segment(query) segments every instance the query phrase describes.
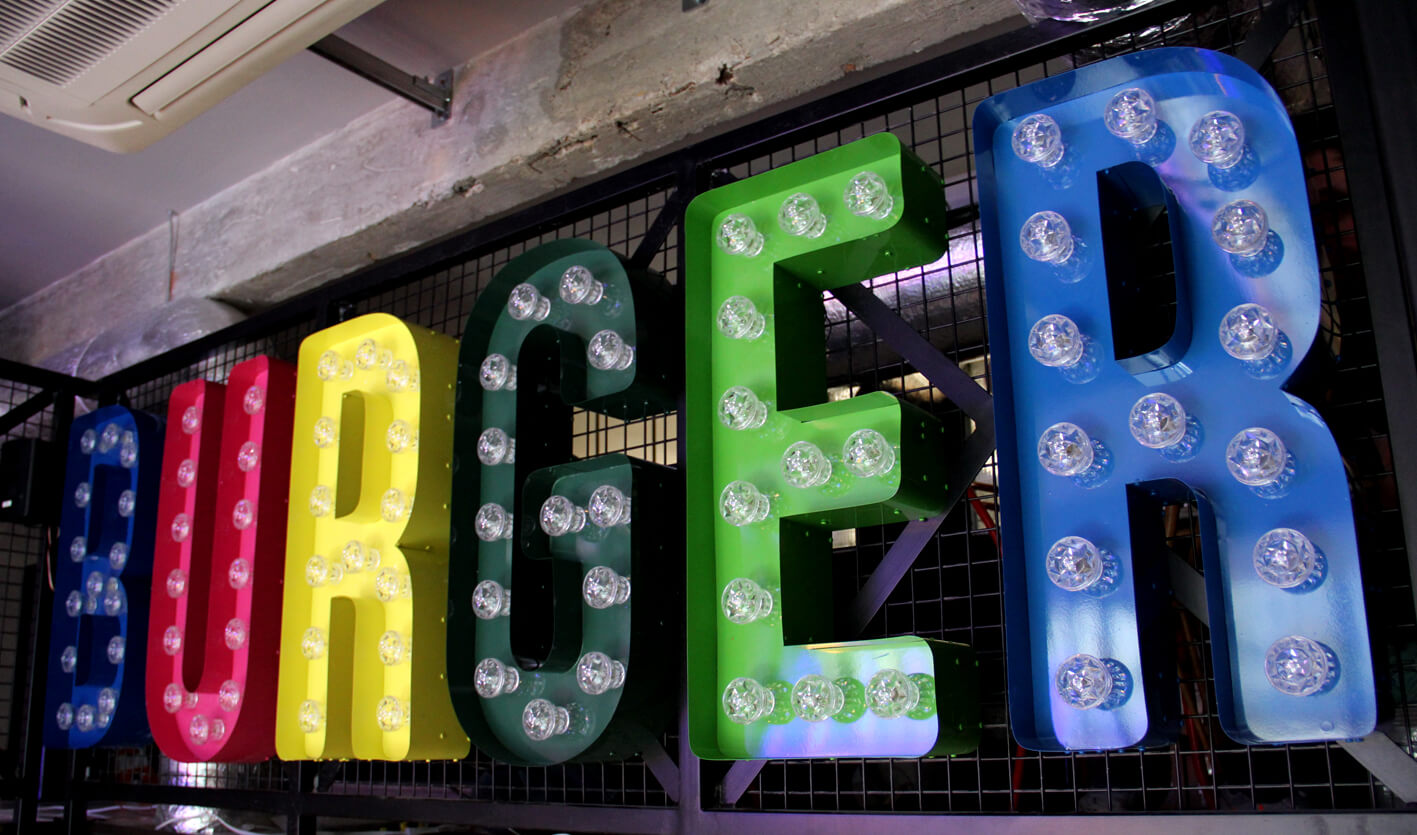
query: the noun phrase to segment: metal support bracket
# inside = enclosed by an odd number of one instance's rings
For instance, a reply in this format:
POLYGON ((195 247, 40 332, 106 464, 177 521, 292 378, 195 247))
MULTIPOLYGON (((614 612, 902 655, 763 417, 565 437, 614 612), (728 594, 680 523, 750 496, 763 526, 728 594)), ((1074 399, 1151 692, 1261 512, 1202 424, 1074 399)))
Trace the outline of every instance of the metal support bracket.
POLYGON ((446 122, 451 115, 453 70, 444 71, 431 81, 408 73, 335 35, 330 35, 309 46, 310 51, 432 112, 432 125, 436 127, 446 122))

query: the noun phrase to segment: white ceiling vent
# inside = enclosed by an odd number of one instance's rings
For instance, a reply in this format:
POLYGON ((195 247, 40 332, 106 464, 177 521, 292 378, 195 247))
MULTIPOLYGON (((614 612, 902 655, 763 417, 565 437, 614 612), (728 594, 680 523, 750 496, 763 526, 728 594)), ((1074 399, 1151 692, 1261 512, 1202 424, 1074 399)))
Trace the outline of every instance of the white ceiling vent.
POLYGON ((143 148, 227 96, 278 63, 378 4, 381 0, 0 0, 0 111, 108 150, 131 151, 143 148))

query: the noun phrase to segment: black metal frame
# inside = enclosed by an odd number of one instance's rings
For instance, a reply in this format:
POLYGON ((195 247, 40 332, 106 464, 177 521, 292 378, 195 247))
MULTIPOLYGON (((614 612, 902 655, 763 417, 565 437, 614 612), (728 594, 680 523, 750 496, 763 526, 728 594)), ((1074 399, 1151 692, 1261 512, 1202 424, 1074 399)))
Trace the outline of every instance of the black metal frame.
MULTIPOLYGON (((66 434, 75 395, 120 403, 137 385, 192 366, 221 346, 257 338, 301 322, 323 327, 352 316, 357 302, 487 251, 557 227, 563 217, 584 215, 654 190, 673 190, 631 259, 647 265, 676 227, 689 198, 714 184, 717 171, 757 154, 822 134, 931 94, 984 81, 1021 66, 1150 26, 1210 3, 1174 0, 1089 27, 1045 23, 1019 28, 642 163, 516 213, 385 261, 243 322, 93 383, 0 361, 0 375, 42 390, 0 418, 0 435, 53 405, 55 436, 66 434)), ((645 761, 673 804, 669 809, 499 803, 332 794, 315 791, 321 771, 318 763, 286 763, 282 791, 98 783, 84 779, 86 752, 63 752, 59 799, 65 804, 67 829, 81 831, 91 804, 114 801, 184 804, 259 811, 286 816, 288 832, 311 833, 319 816, 431 821, 492 827, 629 832, 824 831, 920 831, 934 826, 996 828, 1000 821, 986 816, 942 819, 908 815, 785 814, 728 810, 753 779, 761 763, 705 768, 689 749, 683 721, 668 750, 647 742, 645 761)), ((1414 298, 1417 294, 1417 160, 1407 149, 1417 82, 1386 56, 1410 54, 1417 45, 1417 11, 1395 10, 1381 0, 1316 0, 1337 104, 1372 306, 1390 425, 1401 428, 1417 403, 1414 298)), ((987 394, 981 400, 975 383, 925 343, 869 293, 848 290, 837 296, 975 418, 979 425, 956 478, 962 491, 992 448, 987 394)), ((26 734, 17 782, 0 787, 15 792, 17 825, 32 830, 41 788, 42 684, 30 675, 26 695, 26 734)), ((939 523, 939 519, 907 527, 856 599, 852 620, 863 625, 870 620, 939 523)), ((1252 30, 1240 55, 1253 64, 1263 64, 1287 30, 1299 3, 1277 0, 1252 30)), ((1096 820, 1049 818, 1049 830, 1113 828, 1190 831, 1196 824, 1189 816, 1117 816, 1096 820)), ((1411 826, 1395 814, 1286 815, 1283 826, 1308 831, 1411 826)), ((1417 435, 1392 434, 1394 465, 1398 473, 1417 472, 1417 435)), ((47 623, 50 602, 42 571, 35 571, 31 590, 34 624, 47 623)), ((1405 495, 1402 518, 1408 543, 1417 543, 1417 498, 1405 495)), ((46 637, 39 628, 26 636, 30 659, 45 657, 46 637)))

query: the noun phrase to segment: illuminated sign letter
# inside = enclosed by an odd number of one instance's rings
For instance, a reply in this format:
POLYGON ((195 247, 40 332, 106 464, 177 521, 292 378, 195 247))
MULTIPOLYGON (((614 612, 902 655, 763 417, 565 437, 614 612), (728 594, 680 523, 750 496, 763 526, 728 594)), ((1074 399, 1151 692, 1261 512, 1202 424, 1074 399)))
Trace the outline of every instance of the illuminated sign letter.
POLYGON ((822 293, 889 272, 932 263, 946 251, 945 197, 937 176, 889 134, 880 134, 700 195, 690 204, 686 219, 687 424, 691 457, 687 487, 690 740, 698 755, 717 759, 844 756, 916 756, 971 751, 979 738, 974 654, 968 647, 911 636, 824 644, 831 626, 830 543, 831 531, 919 519, 940 513, 946 503, 942 460, 950 451, 942 425, 922 411, 882 391, 833 403, 826 400, 822 293))
POLYGON ((74 419, 68 443, 65 488, 60 524, 60 545, 54 578, 55 602, 51 626, 43 744, 54 749, 138 743, 147 739, 148 729, 141 696, 153 543, 153 522, 156 515, 161 458, 162 422, 155 416, 110 405, 74 419))
POLYGON ((1375 692, 1347 479, 1336 444, 1316 411, 1281 388, 1311 346, 1321 312, 1319 276, 1298 146, 1281 102, 1254 70, 1227 56, 1195 49, 1162 49, 1115 59, 1001 94, 982 103, 975 121, 996 393, 1012 726, 1022 744, 1037 749, 1111 749, 1161 743, 1180 720, 1163 624, 1165 586, 1160 506, 1195 497, 1221 726, 1238 742, 1266 743, 1362 737, 1375 727, 1375 692), (1172 258, 1148 275, 1143 270, 1155 236, 1169 233, 1172 258))
POLYGON ((682 578, 677 526, 665 521, 683 512, 677 473, 618 453, 572 461, 573 406, 628 421, 674 410, 681 357, 678 328, 652 322, 655 315, 674 317, 667 288, 658 278, 631 272, 610 249, 574 238, 542 245, 509 263, 482 293, 464 333, 459 371, 449 621, 449 680, 459 717, 479 748, 504 761, 542 766, 576 757, 619 757, 639 750, 628 724, 647 726, 655 737, 672 714, 674 647, 663 623, 673 615, 682 578))
POLYGON ((286 511, 296 368, 262 356, 234 366, 226 386, 199 380, 177 386, 170 400, 156 528, 147 669, 147 711, 154 738, 164 753, 178 761, 260 761, 274 755, 277 650, 280 632, 281 580, 285 554, 286 511))
POLYGON ((454 715, 446 683, 447 538, 457 341, 383 314, 369 314, 313 334, 300 347, 294 420, 275 748, 283 760, 350 758, 396 760, 459 758, 468 753, 468 741, 454 715))

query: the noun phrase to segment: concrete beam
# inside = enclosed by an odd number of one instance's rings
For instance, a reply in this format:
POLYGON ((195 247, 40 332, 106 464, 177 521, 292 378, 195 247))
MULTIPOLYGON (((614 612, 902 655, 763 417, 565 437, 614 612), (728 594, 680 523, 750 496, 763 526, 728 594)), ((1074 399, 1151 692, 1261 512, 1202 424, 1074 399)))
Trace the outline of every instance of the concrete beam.
MULTIPOLYGON (((594 0, 574 11, 540 25, 459 69, 451 123, 433 130, 425 111, 405 102, 391 102, 183 213, 175 296, 214 298, 247 310, 265 308, 379 260, 531 203, 552 192, 841 81, 845 76, 955 42, 982 29, 1024 25, 1012 0, 715 0, 686 14, 671 0, 594 0)), ((163 225, 0 313, 0 356, 31 362, 72 350, 115 322, 115 312, 135 317, 167 303, 168 231, 163 225)))

